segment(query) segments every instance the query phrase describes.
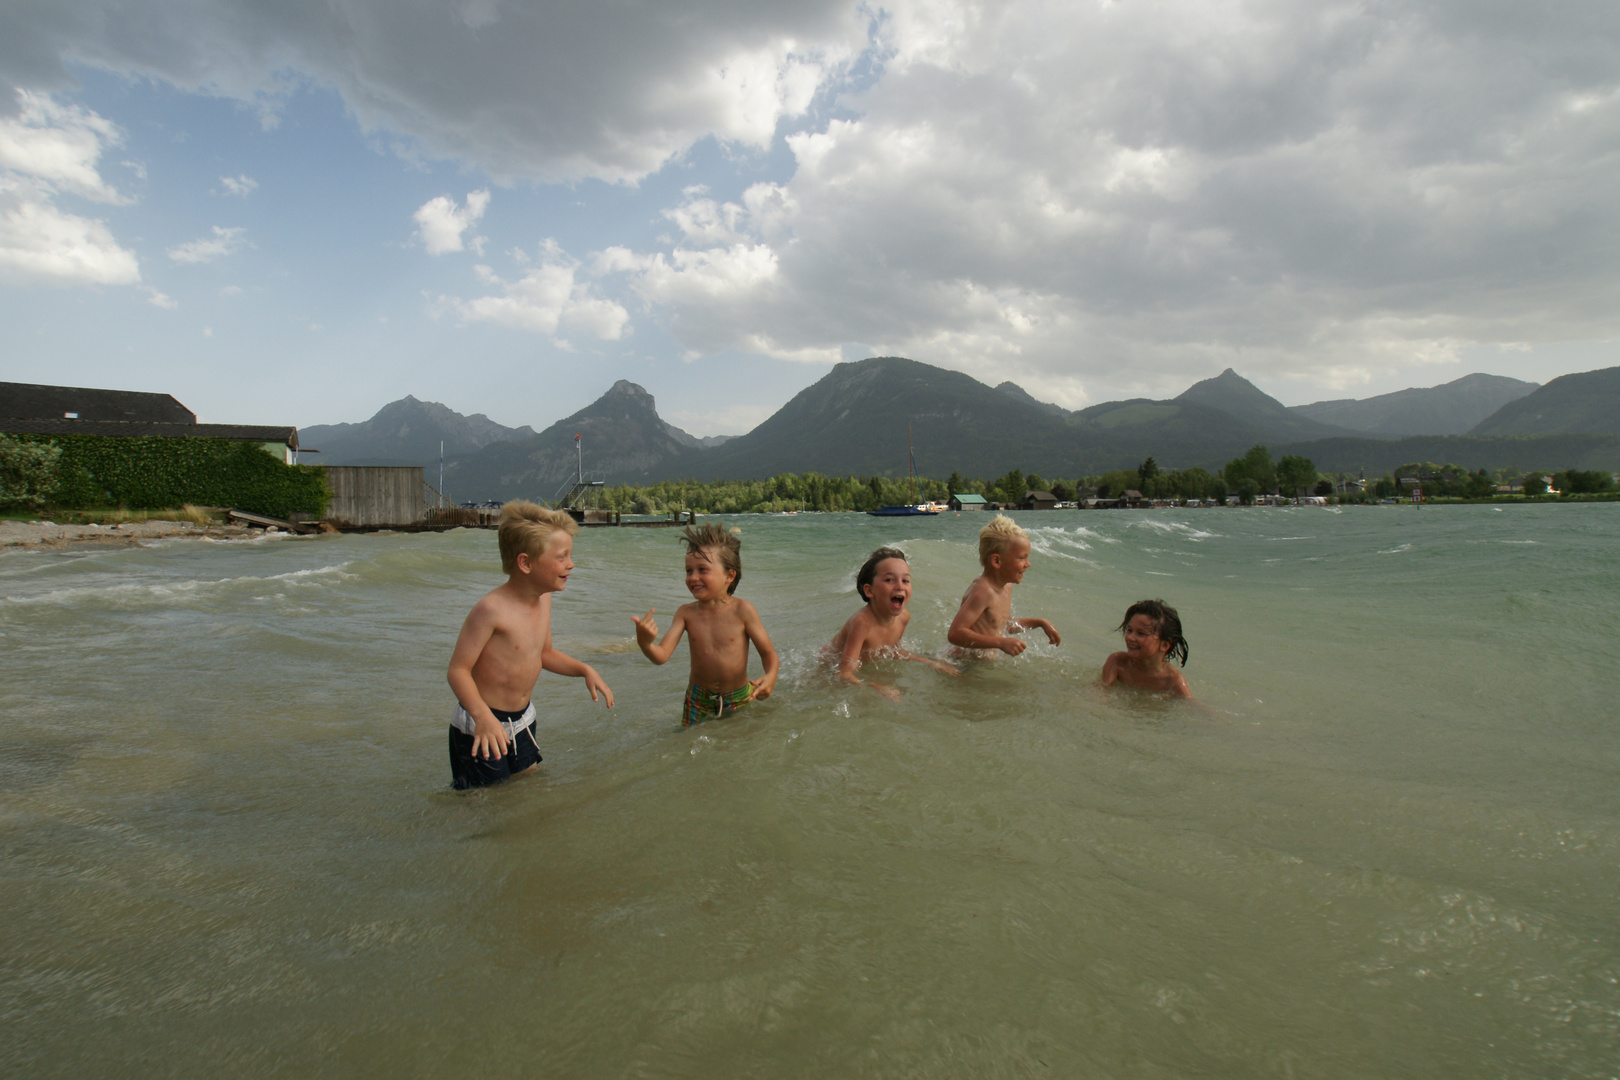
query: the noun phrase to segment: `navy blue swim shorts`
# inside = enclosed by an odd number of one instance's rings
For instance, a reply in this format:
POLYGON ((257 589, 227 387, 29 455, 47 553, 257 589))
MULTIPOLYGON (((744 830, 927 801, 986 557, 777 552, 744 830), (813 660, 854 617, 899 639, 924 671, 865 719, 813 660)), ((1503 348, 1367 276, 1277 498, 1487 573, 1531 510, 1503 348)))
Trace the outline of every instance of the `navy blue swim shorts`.
MULTIPOLYGON (((449 727, 449 754, 454 789, 460 790, 497 784, 543 760, 530 722, 508 740, 505 756, 490 758, 474 757, 473 752, 474 737, 459 730, 453 726, 449 727)), ((520 720, 526 710, 510 712, 492 708, 495 718, 509 724, 520 720)))

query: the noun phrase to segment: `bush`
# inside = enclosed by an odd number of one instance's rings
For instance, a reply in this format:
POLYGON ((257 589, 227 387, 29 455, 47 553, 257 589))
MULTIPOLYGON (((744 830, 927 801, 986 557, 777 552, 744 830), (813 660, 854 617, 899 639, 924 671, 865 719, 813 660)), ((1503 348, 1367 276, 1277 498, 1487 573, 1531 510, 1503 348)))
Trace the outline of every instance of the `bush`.
POLYGON ((269 516, 288 517, 297 512, 320 517, 325 511, 328 496, 323 469, 309 466, 288 466, 265 452, 259 444, 212 438, 144 436, 127 438, 95 435, 38 436, 21 434, 12 440, 36 448, 50 448, 58 454, 56 486, 48 501, 57 507, 76 508, 117 505, 135 509, 166 509, 187 503, 233 508, 269 516))
POLYGON ((35 444, 0 435, 0 508, 24 508, 37 511, 47 503, 59 486, 61 449, 49 444, 35 444))

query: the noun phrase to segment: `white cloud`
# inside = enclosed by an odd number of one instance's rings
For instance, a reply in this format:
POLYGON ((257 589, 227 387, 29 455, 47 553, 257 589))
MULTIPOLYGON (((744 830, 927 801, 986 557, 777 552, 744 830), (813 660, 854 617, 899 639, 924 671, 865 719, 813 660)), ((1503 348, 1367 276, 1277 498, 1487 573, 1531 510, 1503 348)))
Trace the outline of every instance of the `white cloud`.
MULTIPOLYGON (((32 86, 66 85, 63 58, 237 98, 268 110, 299 85, 334 86, 365 129, 415 137, 418 151, 463 159, 493 179, 639 181, 710 136, 747 160, 785 136, 795 161, 790 175, 731 198, 713 173, 668 209, 673 241, 630 246, 604 235, 590 272, 619 276, 690 351, 751 350, 820 362, 858 344, 1016 381, 1076 404, 1100 392, 1165 392, 1231 364, 1258 378, 1318 377, 1344 384, 1403 366, 1450 365, 1475 344, 1620 338, 1620 204, 1612 196, 1620 122, 1620 25, 1602 0, 1536 6, 1405 0, 1164 0, 1151 4, 889 0, 878 9, 845 1, 673 0, 616 20, 589 8, 463 0, 447 7, 355 0, 312 7, 195 0, 180 8, 85 0, 9 12, 0 73, 32 86)), ((577 268, 543 260, 481 299, 445 301, 463 315, 558 333, 571 309, 597 332, 626 327, 622 306, 580 288, 577 268)), ((116 199, 95 171, 96 154, 118 134, 105 120, 41 101, 31 121, 9 120, 13 153, 54 174, 50 190, 116 199)), ((416 223, 430 253, 480 249, 472 228, 486 204, 440 197, 417 210, 416 223)))
POLYGON ((234 196, 246 197, 258 188, 258 182, 244 174, 234 177, 220 176, 220 183, 226 194, 234 196))
POLYGON ((64 191, 99 202, 118 203, 126 200, 100 177, 97 164, 104 148, 122 141, 116 125, 82 107, 60 105, 47 95, 18 89, 16 115, 0 115, 0 168, 32 177, 58 191, 64 191))
POLYGON ((1107 392, 1167 392, 1231 364, 1256 377, 1366 378, 1371 371, 1453 362, 1466 343, 1620 337, 1620 206, 1613 198, 1612 148, 1620 138, 1620 32, 1593 7, 1486 13, 1463 6, 1176 2, 1102 6, 939 2, 884 5, 881 76, 845 103, 855 114, 788 137, 797 168, 786 183, 758 185, 737 205, 693 191, 665 214, 683 233, 663 251, 604 250, 597 268, 627 274, 685 347, 703 354, 734 349, 816 359, 852 343, 960 368, 993 382, 1010 377, 1071 405, 1107 392))
POLYGON ((707 137, 760 149, 769 145, 781 120, 804 114, 816 92, 866 47, 871 14, 849 0, 798 0, 792 4, 702 0, 640 5, 619 12, 575 5, 464 0, 452 5, 363 0, 313 5, 246 5, 237 0, 194 0, 184 5, 127 5, 120 0, 40 1, 7 13, 7 44, 0 52, 0 73, 34 86, 71 84, 64 60, 240 99, 273 121, 278 101, 310 83, 334 87, 365 130, 407 134, 433 154, 475 162, 496 178, 637 180, 707 137))
POLYGON ((576 280, 577 266, 549 239, 542 248, 542 264, 528 269, 515 281, 504 280, 485 264, 474 267, 478 279, 500 293, 469 299, 440 296, 433 309, 453 311, 466 321, 487 322, 551 336, 564 345, 563 331, 576 331, 603 340, 620 340, 628 330, 629 314, 621 304, 595 295, 589 285, 576 280))
POLYGON ((178 302, 155 288, 148 287, 144 290, 148 295, 148 302, 154 306, 167 310, 174 310, 178 308, 178 302))
POLYGON ((206 263, 230 254, 239 249, 243 243, 244 228, 213 226, 209 236, 169 248, 167 253, 172 260, 183 263, 206 263))
POLYGON ((98 163, 103 149, 121 139, 117 127, 92 111, 59 104, 47 95, 18 90, 15 114, 0 116, 0 279, 9 283, 92 284, 134 284, 141 279, 135 255, 118 244, 104 221, 77 215, 60 208, 55 200, 64 193, 107 204, 127 201, 99 176, 98 163))
POLYGON ((54 206, 48 188, 0 173, 0 279, 13 284, 42 283, 63 285, 84 284, 134 284, 141 280, 135 254, 119 246, 104 222, 71 214, 54 206))
MULTIPOLYGON (((464 206, 458 207, 453 199, 447 196, 437 196, 424 204, 412 215, 418 226, 421 239, 429 254, 436 255, 466 250, 462 235, 481 218, 490 201, 490 192, 485 189, 468 193, 464 206)), ((478 237, 471 244, 481 254, 484 238, 478 237)))

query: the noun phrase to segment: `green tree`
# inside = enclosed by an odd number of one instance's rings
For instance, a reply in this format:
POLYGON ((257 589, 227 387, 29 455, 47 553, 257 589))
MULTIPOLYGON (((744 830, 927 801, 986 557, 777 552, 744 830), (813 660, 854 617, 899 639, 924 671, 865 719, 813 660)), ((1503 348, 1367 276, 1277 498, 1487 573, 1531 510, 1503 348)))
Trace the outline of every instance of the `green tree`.
POLYGON ((1323 497, 1330 496, 1334 493, 1334 485, 1332 481, 1324 478, 1317 482, 1313 490, 1314 495, 1323 497))
POLYGON ((966 489, 964 480, 956 470, 953 470, 949 478, 946 482, 946 487, 949 494, 952 495, 963 493, 966 489))
POLYGON ((1486 470, 1482 469, 1468 477, 1465 491, 1466 496, 1470 498, 1490 498, 1494 493, 1495 483, 1486 470))
POLYGON ((1547 484, 1543 474, 1535 473, 1523 476, 1523 491, 1526 496, 1538 496, 1544 494, 1547 490, 1547 484))
POLYGON ((1281 494, 1291 497, 1297 496, 1299 492, 1312 486, 1316 479, 1316 470, 1313 462, 1307 458, 1295 455, 1285 455, 1278 462, 1275 468, 1276 481, 1281 494))
POLYGON ((1246 478, 1254 480, 1257 487, 1257 493, 1270 491, 1276 488, 1276 473, 1269 451, 1264 445, 1255 445, 1244 456, 1228 463, 1223 470, 1223 476, 1229 487, 1241 493, 1241 481, 1246 478))
POLYGON ((1159 468, 1154 458, 1150 456, 1137 468, 1138 480, 1137 488, 1145 494, 1157 494, 1154 490, 1154 481, 1160 474, 1159 468))
POLYGON ((1047 491, 1051 490, 1050 485, 1042 477, 1037 474, 1032 472, 1026 477, 1026 492, 1031 491, 1040 490, 1047 491))
POLYGON ((1248 476, 1243 476, 1235 486, 1241 503, 1245 505, 1252 505, 1261 491, 1259 482, 1248 476))
POLYGON ((1005 501, 1015 503, 1021 500, 1028 489, 1022 470, 1014 468, 997 482, 997 486, 1005 497, 1005 501))

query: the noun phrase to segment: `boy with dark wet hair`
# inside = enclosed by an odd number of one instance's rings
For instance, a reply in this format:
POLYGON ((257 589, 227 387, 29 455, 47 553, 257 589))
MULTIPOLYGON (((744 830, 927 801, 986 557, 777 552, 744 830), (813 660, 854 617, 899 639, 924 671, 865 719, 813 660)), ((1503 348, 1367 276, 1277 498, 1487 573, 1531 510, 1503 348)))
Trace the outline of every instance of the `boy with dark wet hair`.
POLYGON ((687 545, 685 582, 694 602, 678 608, 662 641, 657 641, 658 630, 652 608, 642 618, 633 618, 638 646, 645 656, 660 666, 668 661, 683 633, 689 635, 690 681, 683 705, 682 726, 689 726, 700 720, 729 715, 750 701, 769 697, 778 678, 779 659, 752 603, 733 596, 741 577, 740 538, 717 524, 709 523, 697 528, 688 525, 681 538, 687 545), (761 677, 751 681, 747 678, 748 646, 752 642, 765 669, 761 677))
POLYGON ((551 594, 563 590, 574 565, 570 555, 578 526, 568 515, 519 500, 503 506, 498 525, 498 544, 507 581, 477 602, 463 623, 446 675, 457 700, 449 732, 449 752, 454 786, 459 789, 491 785, 537 767, 542 758, 533 731, 535 712, 531 697, 541 670, 584 679, 593 701, 600 695, 611 709, 614 695, 593 668, 553 648, 551 633, 551 594))
MULTIPOLYGON (((838 673, 841 679, 855 685, 864 685, 857 672, 861 665, 875 657, 890 657, 920 662, 951 675, 961 674, 957 668, 907 651, 900 645, 912 614, 906 606, 911 594, 910 567, 903 551, 892 547, 880 547, 871 554, 856 575, 857 590, 866 604, 848 620, 824 652, 838 659, 838 673)), ((894 700, 900 700, 897 688, 866 681, 867 686, 894 700)))
POLYGON ((1126 651, 1111 654, 1105 662, 1099 681, 1102 686, 1122 685, 1191 699, 1190 689, 1183 675, 1167 663, 1166 659, 1177 659, 1184 668, 1189 652, 1177 610, 1161 600, 1144 600, 1130 605, 1118 629, 1124 633, 1126 651))

